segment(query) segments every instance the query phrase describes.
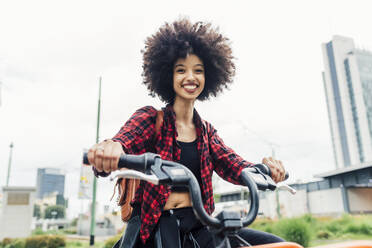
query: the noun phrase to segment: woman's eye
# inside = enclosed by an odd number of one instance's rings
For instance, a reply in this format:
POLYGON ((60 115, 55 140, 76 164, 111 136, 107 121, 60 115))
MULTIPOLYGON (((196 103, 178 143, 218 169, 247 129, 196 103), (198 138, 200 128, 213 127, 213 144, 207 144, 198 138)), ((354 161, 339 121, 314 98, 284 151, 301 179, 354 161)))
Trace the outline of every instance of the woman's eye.
POLYGON ((197 68, 196 73, 203 73, 203 69, 198 69, 197 68))
POLYGON ((186 70, 182 69, 177 69, 176 72, 178 73, 182 73, 186 70))

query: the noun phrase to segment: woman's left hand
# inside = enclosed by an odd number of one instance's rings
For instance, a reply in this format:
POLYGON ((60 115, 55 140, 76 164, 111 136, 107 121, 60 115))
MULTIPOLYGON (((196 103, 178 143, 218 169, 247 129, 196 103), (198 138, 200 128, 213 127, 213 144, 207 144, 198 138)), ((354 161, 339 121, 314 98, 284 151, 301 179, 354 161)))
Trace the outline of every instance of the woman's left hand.
POLYGON ((271 172, 271 176, 272 178, 275 182, 276 183, 283 181, 284 181, 285 177, 285 171, 282 161, 274 159, 275 158, 270 157, 266 157, 262 159, 262 163, 270 167, 271 172))

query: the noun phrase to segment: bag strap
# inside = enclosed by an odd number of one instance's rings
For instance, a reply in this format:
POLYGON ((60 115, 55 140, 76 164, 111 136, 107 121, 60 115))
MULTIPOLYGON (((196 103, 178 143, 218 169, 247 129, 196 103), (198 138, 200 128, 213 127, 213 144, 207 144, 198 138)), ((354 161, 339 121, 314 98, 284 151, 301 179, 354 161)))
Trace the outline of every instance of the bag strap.
MULTIPOLYGON (((158 110, 157 113, 155 127, 155 136, 154 141, 156 137, 160 132, 161 127, 163 123, 164 115, 164 111, 160 110, 158 110)), ((111 197, 110 202, 114 196, 116 192, 116 190, 115 189, 118 188, 119 199, 122 193, 121 190, 120 183, 122 179, 118 179, 114 187, 114 190, 113 195, 111 197)))
POLYGON ((162 110, 158 110, 157 113, 156 121, 155 126, 155 137, 160 133, 160 129, 163 123, 164 116, 164 112, 162 110))

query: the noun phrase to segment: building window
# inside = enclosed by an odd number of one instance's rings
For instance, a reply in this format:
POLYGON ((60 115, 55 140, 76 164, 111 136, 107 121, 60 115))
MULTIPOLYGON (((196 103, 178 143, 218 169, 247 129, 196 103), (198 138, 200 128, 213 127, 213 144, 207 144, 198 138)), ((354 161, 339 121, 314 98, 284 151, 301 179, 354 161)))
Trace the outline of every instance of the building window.
POLYGON ((364 155, 361 138, 360 135, 360 129, 358 117, 357 108, 356 108, 354 92, 352 82, 350 70, 349 60, 345 59, 344 63, 346 75, 348 91, 350 99, 352 114, 355 129, 355 133, 357 142, 358 151, 359 155, 359 159, 361 163, 364 162, 364 155))
POLYGON ((8 195, 7 201, 7 205, 28 205, 29 203, 29 193, 10 192, 9 192, 8 195))
POLYGON ((358 53, 357 61, 360 74, 360 79, 362 84, 363 98, 365 106, 366 111, 370 137, 372 140, 372 54, 367 52, 362 51, 364 52, 362 53, 358 53))
POLYGON ((345 126, 341 101, 340 91, 339 86, 339 82, 337 77, 337 73, 334 55, 332 42, 328 42, 326 46, 327 48, 327 52, 330 70, 332 88, 333 92, 335 105, 336 109, 336 113, 338 126, 340 138, 342 151, 343 161, 344 166, 350 166, 351 162, 350 160, 350 156, 348 148, 348 143, 347 139, 345 126))

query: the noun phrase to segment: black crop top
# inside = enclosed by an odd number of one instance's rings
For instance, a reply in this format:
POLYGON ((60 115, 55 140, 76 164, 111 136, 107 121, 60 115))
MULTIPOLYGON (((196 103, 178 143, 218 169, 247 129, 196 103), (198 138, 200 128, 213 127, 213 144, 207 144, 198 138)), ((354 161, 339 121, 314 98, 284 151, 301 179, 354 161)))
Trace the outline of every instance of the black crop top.
MULTIPOLYGON (((192 142, 184 142, 178 141, 176 142, 180 145, 181 151, 180 159, 179 163, 180 163, 186 166, 194 175, 198 181, 200 187, 201 183, 200 158, 199 155, 197 148, 197 140, 196 140, 192 142)), ((188 192, 188 188, 185 186, 173 186, 172 189, 173 192, 188 192)))

